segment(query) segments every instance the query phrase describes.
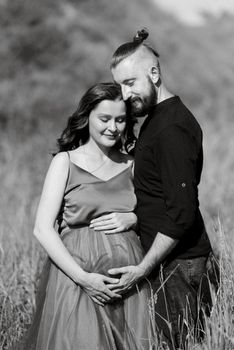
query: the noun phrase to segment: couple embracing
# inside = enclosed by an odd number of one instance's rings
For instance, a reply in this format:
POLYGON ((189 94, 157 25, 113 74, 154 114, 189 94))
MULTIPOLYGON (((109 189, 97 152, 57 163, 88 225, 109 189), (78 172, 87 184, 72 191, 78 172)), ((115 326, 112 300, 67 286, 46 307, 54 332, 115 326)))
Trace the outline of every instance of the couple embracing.
POLYGON ((156 329, 157 334, 169 349, 185 348, 189 327, 199 329, 198 296, 208 310, 210 303, 207 276, 207 264, 211 254, 211 247, 199 208, 198 189, 202 168, 202 131, 195 118, 178 97, 170 93, 163 84, 158 53, 144 41, 149 34, 143 30, 138 32, 133 41, 121 45, 114 53, 111 63, 111 71, 115 83, 99 83, 88 90, 81 99, 77 109, 68 120, 67 126, 58 140, 58 151, 52 161, 46 177, 37 213, 34 234, 49 255, 43 271, 38 293, 38 302, 34 320, 24 344, 24 350, 124 350, 153 349, 152 328, 156 329), (134 132, 134 119, 145 117, 136 142, 134 132), (155 313, 150 315, 150 301, 155 300, 155 313), (134 146, 134 162, 132 155, 134 146))

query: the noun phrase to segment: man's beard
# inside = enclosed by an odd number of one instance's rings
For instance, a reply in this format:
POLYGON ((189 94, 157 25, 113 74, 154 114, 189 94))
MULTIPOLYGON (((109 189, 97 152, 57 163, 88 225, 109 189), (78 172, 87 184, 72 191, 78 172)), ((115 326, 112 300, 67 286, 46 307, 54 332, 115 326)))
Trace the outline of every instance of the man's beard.
POLYGON ((136 96, 136 97, 131 98, 126 101, 127 107, 130 114, 137 117, 145 116, 149 112, 150 108, 156 104, 157 98, 157 93, 155 89, 155 87, 151 80, 149 78, 150 87, 150 91, 148 95, 143 97, 136 96))

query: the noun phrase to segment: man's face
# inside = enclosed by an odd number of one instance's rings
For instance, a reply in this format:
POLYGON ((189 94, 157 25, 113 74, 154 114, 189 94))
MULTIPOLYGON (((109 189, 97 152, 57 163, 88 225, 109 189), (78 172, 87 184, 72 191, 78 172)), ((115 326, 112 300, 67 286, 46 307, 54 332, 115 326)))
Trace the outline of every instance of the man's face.
POLYGON ((149 74, 142 68, 141 70, 141 65, 133 61, 130 56, 125 59, 119 63, 116 67, 112 69, 112 74, 114 79, 121 87, 123 98, 126 103, 130 109, 131 114, 133 114, 137 117, 142 117, 146 115, 151 107, 156 104, 157 96, 156 88, 151 80, 149 74))

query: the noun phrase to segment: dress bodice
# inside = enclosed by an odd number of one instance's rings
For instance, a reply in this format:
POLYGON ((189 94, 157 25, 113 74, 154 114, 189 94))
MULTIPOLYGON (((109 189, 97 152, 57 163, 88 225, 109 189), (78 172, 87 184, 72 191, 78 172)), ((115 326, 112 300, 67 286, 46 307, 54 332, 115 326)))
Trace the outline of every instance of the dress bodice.
POLYGON ((131 166, 126 168, 116 175, 105 181, 99 178, 78 166, 69 160, 69 173, 64 195, 64 199, 61 208, 58 220, 60 232, 67 227, 71 228, 88 225, 92 219, 107 213, 116 212, 129 212, 133 211, 136 204, 136 198, 134 192, 132 177, 132 171, 131 166))

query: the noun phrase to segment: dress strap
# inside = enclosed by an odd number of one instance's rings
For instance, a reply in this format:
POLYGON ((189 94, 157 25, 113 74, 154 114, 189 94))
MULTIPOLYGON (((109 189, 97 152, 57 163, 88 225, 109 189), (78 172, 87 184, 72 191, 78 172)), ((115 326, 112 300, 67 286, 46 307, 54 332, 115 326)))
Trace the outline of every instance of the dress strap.
POLYGON ((68 173, 67 177, 66 186, 67 187, 68 182, 70 175, 70 155, 69 151, 66 151, 66 152, 68 156, 68 173))

